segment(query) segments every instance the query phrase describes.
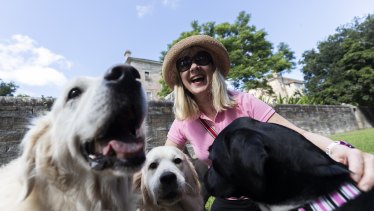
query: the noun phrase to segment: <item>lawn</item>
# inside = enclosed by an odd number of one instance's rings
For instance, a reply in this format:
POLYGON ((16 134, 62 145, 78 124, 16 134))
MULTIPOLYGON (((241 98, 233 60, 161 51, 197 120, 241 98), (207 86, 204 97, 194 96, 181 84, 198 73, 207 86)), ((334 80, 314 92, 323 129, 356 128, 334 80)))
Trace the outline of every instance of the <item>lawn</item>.
POLYGON ((358 130, 350 132, 349 132, 331 135, 330 138, 334 140, 344 140, 355 146, 357 148, 363 151, 368 152, 374 154, 374 128, 371 128, 367 129, 358 130))

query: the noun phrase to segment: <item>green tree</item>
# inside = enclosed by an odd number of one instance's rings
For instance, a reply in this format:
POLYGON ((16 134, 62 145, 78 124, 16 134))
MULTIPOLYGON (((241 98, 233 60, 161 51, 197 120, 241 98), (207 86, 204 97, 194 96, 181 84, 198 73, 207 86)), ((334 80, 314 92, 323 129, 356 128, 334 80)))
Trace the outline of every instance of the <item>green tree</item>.
POLYGON ((10 82, 8 83, 4 82, 1 78, 0 81, 0 96, 13 96, 13 94, 14 94, 18 87, 14 82, 10 82))
POLYGON ((304 52, 300 62, 303 66, 302 71, 304 75, 306 89, 306 94, 321 103, 326 104, 338 104, 345 103, 355 105, 374 105, 374 18, 372 14, 362 18, 355 18, 352 23, 337 28, 336 33, 329 36, 326 40, 319 43, 316 50, 314 49, 304 52))
MULTIPOLYGON (((182 39, 192 35, 203 34, 210 35, 223 43, 229 53, 231 64, 231 69, 229 73, 228 78, 232 83, 235 88, 247 90, 255 88, 261 88, 265 90, 269 93, 273 93, 271 87, 267 85, 267 79, 271 77, 273 73, 281 73, 285 71, 290 70, 295 66, 293 53, 285 43, 280 43, 277 47, 277 49, 274 53, 273 45, 265 39, 267 33, 263 30, 257 30, 255 26, 249 25, 250 19, 250 15, 244 12, 240 12, 237 18, 233 24, 227 23, 216 24, 215 22, 208 22, 200 25, 197 21, 191 22, 192 30, 188 32, 182 32, 179 38, 173 41, 172 44, 168 45, 168 50, 174 44, 182 39)), ((166 96, 171 91, 161 79, 162 89, 158 94, 162 97, 166 96)), ((161 54, 161 61, 165 57, 166 51, 161 54)))

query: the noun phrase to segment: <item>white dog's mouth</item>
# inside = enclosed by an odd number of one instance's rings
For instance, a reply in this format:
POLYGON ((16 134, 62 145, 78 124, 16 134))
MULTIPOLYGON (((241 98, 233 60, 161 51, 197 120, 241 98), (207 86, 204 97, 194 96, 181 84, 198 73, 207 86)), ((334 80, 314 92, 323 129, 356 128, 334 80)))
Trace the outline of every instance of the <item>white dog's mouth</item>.
POLYGON ((165 203, 172 204, 177 202, 181 197, 181 193, 179 191, 175 190, 171 190, 169 191, 164 191, 161 196, 160 196, 158 200, 159 200, 159 204, 160 202, 165 203))
POLYGON ((138 166, 142 164, 145 160, 144 147, 144 139, 129 136, 122 139, 97 139, 85 142, 82 148, 83 154, 89 163, 90 167, 96 170, 102 170, 108 168, 114 168, 127 167, 138 166))
POLYGON ((140 124, 136 124, 133 122, 129 123, 128 118, 125 118, 121 115, 116 115, 117 117, 112 123, 108 124, 106 128, 101 131, 105 132, 98 132, 99 135, 92 139, 86 140, 81 147, 83 155, 89 163, 90 167, 96 170, 103 170, 109 168, 115 169, 141 166, 145 160, 145 154, 144 150, 145 140, 144 135, 140 124), (140 128, 135 128, 134 125, 139 125, 140 128))

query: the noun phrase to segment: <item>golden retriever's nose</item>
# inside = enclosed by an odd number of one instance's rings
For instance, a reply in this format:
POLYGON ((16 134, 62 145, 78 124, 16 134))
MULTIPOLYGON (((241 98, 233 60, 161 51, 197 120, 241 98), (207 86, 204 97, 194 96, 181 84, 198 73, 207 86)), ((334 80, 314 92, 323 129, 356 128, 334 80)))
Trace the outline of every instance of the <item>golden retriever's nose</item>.
POLYGON ((115 83, 119 83, 135 81, 135 80, 140 79, 140 75, 138 71, 133 67, 129 65, 118 65, 109 69, 104 76, 104 79, 108 82, 115 83))
POLYGON ((175 182, 177 178, 175 174, 171 172, 165 172, 160 176, 160 180, 161 184, 165 184, 164 185, 173 183, 175 182))

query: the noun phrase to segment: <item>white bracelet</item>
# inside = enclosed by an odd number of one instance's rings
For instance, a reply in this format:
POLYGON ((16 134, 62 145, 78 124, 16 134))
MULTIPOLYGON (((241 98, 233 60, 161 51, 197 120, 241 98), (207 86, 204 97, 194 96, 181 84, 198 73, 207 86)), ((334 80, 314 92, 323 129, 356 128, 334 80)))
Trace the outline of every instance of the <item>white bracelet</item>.
POLYGON ((326 151, 325 151, 327 155, 331 156, 332 154, 332 150, 335 146, 340 144, 340 141, 335 141, 331 143, 326 147, 326 151))
POLYGON ((332 155, 332 151, 333 147, 337 145, 341 145, 345 146, 349 148, 355 148, 354 146, 347 142, 342 140, 338 140, 340 141, 335 141, 329 144, 327 147, 325 152, 330 156, 332 155))

